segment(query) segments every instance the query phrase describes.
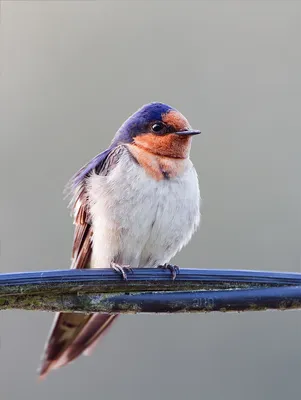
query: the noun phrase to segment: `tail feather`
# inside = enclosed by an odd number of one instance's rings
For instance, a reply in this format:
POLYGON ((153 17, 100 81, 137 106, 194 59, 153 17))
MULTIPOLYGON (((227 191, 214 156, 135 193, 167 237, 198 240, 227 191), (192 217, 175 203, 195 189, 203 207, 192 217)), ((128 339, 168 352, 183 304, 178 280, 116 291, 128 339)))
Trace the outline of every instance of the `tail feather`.
POLYGON ((76 313, 59 313, 56 317, 45 348, 45 353, 39 373, 41 378, 45 377, 50 371, 68 364, 82 353, 89 351, 91 346, 94 346, 97 340, 101 335, 109 326, 118 315, 103 314, 97 313, 88 315, 76 313))
POLYGON ((73 342, 66 351, 66 357, 69 362, 73 360, 77 357, 84 352, 89 352, 90 348, 92 350, 93 345, 95 345, 98 338, 105 332, 115 319, 118 315, 102 314, 94 314, 89 322, 82 330, 77 336, 73 342))

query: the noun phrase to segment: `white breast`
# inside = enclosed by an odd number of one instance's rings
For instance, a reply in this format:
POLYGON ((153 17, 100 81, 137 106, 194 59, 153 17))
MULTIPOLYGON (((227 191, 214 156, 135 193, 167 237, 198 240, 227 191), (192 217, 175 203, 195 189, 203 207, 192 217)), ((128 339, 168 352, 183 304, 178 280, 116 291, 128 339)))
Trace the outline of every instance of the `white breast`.
POLYGON ((91 202, 90 208, 92 217, 93 237, 92 268, 108 267, 111 261, 124 265, 129 265, 133 267, 153 267, 168 262, 183 246, 187 244, 198 225, 200 220, 200 199, 197 175, 192 163, 189 159, 184 172, 181 176, 168 180, 156 181, 147 174, 141 166, 134 162, 127 150, 123 154, 115 168, 106 177, 94 174, 89 178, 88 187, 88 195, 91 202))

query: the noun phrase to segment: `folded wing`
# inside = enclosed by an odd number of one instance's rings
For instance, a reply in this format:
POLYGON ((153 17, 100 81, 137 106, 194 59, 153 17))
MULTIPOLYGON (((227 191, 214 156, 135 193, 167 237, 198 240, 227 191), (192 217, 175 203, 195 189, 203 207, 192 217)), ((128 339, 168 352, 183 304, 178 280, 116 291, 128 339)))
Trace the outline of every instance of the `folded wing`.
MULTIPOLYGON (((69 363, 84 352, 88 353, 96 341, 111 324, 117 316, 108 314, 57 313, 46 344, 41 366, 39 373, 41 377, 45 377, 52 369, 56 369, 69 363)), ((89 268, 92 251, 92 235, 93 235, 89 212, 89 200, 87 196, 85 184, 87 175, 93 171, 101 175, 108 175, 118 162, 118 160, 125 148, 118 146, 110 152, 106 151, 94 158, 91 162, 93 166, 89 168, 89 163, 78 172, 73 178, 71 182, 71 189, 73 193, 72 207, 73 209, 75 229, 72 253, 72 264, 71 268, 89 268), (87 171, 85 176, 82 171, 87 171)))

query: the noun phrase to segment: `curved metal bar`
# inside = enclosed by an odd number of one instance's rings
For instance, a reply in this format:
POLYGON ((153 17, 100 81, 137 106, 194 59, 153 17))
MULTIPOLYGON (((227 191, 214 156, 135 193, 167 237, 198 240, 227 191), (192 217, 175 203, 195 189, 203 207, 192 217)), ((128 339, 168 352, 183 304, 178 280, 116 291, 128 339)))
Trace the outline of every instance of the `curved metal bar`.
POLYGON ((278 310, 301 309, 301 287, 288 286, 280 287, 240 290, 207 291, 191 292, 169 292, 139 293, 127 294, 123 293, 107 294, 72 294, 53 296, 49 296, 40 294, 31 296, 25 295, 0 297, 0 309, 18 309, 52 311, 81 312, 89 313, 94 312, 119 313, 176 313, 209 312, 217 311, 221 312, 240 311, 261 311, 271 309, 278 310))
POLYGON ((63 270, 6 274, 0 274, 0 309, 18 309, 56 311, 91 312, 126 313, 165 313, 188 312, 241 311, 273 309, 301 309, 301 274, 293 273, 233 270, 219 270, 181 269, 175 281, 171 280, 170 271, 159 269, 135 269, 133 273, 128 275, 128 280, 124 281, 113 269, 94 269, 92 270, 63 270))
POLYGON ((268 271, 232 270, 181 269, 175 281, 171 281, 170 271, 160 269, 145 269, 141 268, 134 270, 133 274, 129 274, 126 283, 113 269, 71 270, 61 270, 0 274, 0 297, 9 294, 63 293, 68 294, 72 293, 119 292, 132 292, 161 291, 206 290, 243 289, 265 287, 296 286, 301 285, 301 274, 297 273, 272 272, 268 271))

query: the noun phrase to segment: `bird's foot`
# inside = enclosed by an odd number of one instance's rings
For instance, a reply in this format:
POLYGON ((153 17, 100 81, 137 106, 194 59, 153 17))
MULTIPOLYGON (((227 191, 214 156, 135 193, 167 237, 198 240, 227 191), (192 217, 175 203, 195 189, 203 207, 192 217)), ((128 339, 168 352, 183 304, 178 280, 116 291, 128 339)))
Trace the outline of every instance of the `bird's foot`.
POLYGON ((178 275, 180 271, 178 266, 166 263, 164 265, 160 265, 156 268, 165 269, 166 269, 170 270, 172 278, 172 280, 175 280, 177 275, 178 275))
POLYGON ((133 269, 128 265, 120 265, 116 263, 112 262, 111 261, 110 267, 111 265, 111 268, 122 276, 123 280, 127 281, 127 273, 133 273, 133 269))

